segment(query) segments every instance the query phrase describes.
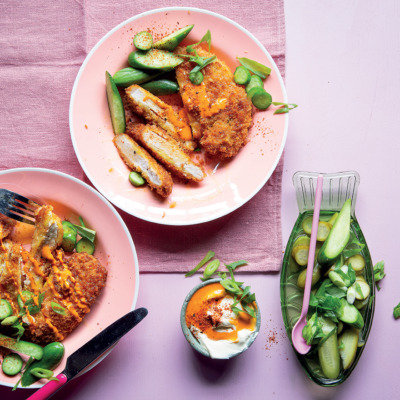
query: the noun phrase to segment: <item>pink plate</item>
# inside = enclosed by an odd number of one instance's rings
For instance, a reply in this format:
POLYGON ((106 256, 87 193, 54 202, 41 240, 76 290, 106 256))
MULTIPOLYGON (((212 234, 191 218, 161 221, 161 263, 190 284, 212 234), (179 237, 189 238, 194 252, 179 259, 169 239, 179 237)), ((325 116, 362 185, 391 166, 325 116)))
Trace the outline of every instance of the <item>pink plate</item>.
POLYGON ((161 37, 189 24, 195 25, 185 42, 192 43, 200 40, 207 30, 211 29, 213 50, 233 71, 238 64, 236 56, 251 58, 272 68, 272 72, 265 82, 265 89, 272 95, 273 101, 287 102, 285 88, 279 72, 272 58, 257 39, 240 25, 220 15, 201 9, 176 7, 155 10, 130 18, 113 29, 102 38, 87 56, 78 74, 73 88, 70 105, 70 128, 73 145, 81 166, 95 187, 110 201, 124 211, 141 219, 167 225, 187 225, 205 222, 224 216, 246 203, 259 191, 271 176, 282 154, 287 134, 288 114, 273 115, 274 108, 256 112, 248 143, 232 161, 209 166, 207 179, 197 185, 187 185, 176 182, 171 195, 165 200, 161 200, 147 188, 137 189, 128 182, 129 170, 119 156, 112 142, 113 134, 105 93, 105 70, 113 74, 118 70, 128 66, 127 59, 133 48, 132 40, 135 34, 143 30, 151 30, 156 40, 161 37))
MULTIPOLYGON (((78 216, 82 216, 87 226, 97 231, 97 239, 95 255, 108 270, 108 276, 106 286, 91 311, 82 322, 63 342, 65 346, 65 355, 61 364, 55 371, 55 376, 64 369, 67 357, 98 333, 120 317, 134 308, 138 296, 139 274, 138 262, 134 245, 129 232, 121 218, 109 202, 102 197, 99 193, 81 181, 68 175, 55 171, 43 169, 20 168, 0 172, 0 187, 14 191, 39 202, 53 205, 56 213, 62 218, 68 217, 78 222, 78 216)), ((0 372, 0 385, 14 386, 18 378, 10 378, 0 372)), ((38 388, 47 382, 40 382, 28 388, 38 388)))

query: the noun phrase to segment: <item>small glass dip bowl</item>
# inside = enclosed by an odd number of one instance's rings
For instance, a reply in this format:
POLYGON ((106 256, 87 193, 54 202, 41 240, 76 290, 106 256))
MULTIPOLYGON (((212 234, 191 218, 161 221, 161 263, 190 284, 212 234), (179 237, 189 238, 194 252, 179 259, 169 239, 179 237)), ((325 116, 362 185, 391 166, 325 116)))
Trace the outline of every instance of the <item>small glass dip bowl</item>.
POLYGON ((192 289, 186 297, 181 310, 181 314, 180 318, 182 330, 186 339, 193 348, 204 356, 215 359, 229 359, 234 357, 242 353, 250 347, 254 341, 257 336, 260 329, 261 321, 261 317, 260 310, 258 306, 257 302, 255 302, 256 307, 256 319, 255 328, 246 341, 245 346, 237 351, 238 352, 231 353, 225 356, 212 357, 205 346, 203 346, 190 330, 186 323, 186 313, 189 302, 194 294, 200 289, 208 285, 217 283, 221 281, 221 279, 217 278, 215 279, 211 279, 201 283, 192 289))

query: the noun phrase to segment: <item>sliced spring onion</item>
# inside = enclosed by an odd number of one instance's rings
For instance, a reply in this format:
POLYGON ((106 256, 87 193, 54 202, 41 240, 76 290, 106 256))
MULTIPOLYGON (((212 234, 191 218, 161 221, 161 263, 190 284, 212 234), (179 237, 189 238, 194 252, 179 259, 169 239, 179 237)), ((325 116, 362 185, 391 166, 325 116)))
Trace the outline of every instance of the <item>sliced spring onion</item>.
POLYGON ((212 251, 208 251, 208 252, 204 258, 190 271, 185 274, 185 277, 189 277, 193 275, 203 266, 214 257, 215 253, 212 251))

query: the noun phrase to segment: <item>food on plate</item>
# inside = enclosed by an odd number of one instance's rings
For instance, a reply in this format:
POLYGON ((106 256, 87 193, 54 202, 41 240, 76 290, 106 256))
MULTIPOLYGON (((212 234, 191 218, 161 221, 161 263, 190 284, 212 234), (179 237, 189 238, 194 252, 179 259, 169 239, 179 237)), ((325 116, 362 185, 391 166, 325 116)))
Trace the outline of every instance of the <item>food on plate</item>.
POLYGON ((204 283, 197 287, 187 296, 182 310, 181 319, 182 328, 188 341, 201 353, 217 359, 227 359, 239 354, 248 348, 253 342, 258 333, 260 325, 260 315, 254 294, 250 293, 250 286, 243 287, 243 282, 237 282, 234 276, 234 270, 238 267, 248 263, 242 260, 225 265, 229 275, 225 272, 217 272, 219 268, 221 264, 219 259, 212 259, 216 254, 210 250, 200 263, 184 276, 190 277, 206 264, 201 279, 204 283), (220 279, 210 279, 217 273, 220 279))
MULTIPOLYGON (((246 143, 249 129, 252 123, 252 107, 251 102, 247 97, 245 90, 233 82, 233 74, 223 61, 217 59, 203 68, 204 74, 203 82, 198 86, 191 83, 189 75, 193 67, 193 62, 186 61, 176 68, 176 74, 184 107, 188 115, 194 138, 199 141, 200 145, 207 153, 220 158, 229 158, 235 156, 242 146, 246 143)), ((202 57, 209 57, 213 55, 202 48, 197 48, 197 53, 202 57)), ((184 48, 178 48, 174 50, 179 54, 188 54, 184 48)))
POLYGON ((194 25, 192 24, 178 30, 166 36, 154 43, 153 48, 156 48, 162 50, 173 51, 186 37, 190 32, 193 29, 194 25))
MULTIPOLYGON (((126 99, 132 107, 135 112, 142 116, 147 120, 157 125, 164 130, 170 135, 175 138, 182 141, 192 141, 192 136, 191 131, 189 126, 186 122, 173 108, 151 93, 137 85, 132 85, 125 90, 126 94, 126 99)), ((194 143, 192 142, 189 148, 194 149, 194 143)))
POLYGON ((160 162, 170 171, 179 177, 196 182, 201 181, 206 176, 203 168, 192 160, 189 155, 182 150, 179 142, 167 134, 164 130, 153 125, 135 124, 126 132, 131 136, 145 148, 160 162))
MULTIPOLYGON (((79 243, 84 239, 92 245, 89 250, 95 250, 90 238, 94 240, 95 231, 85 227, 81 218, 81 225, 74 225, 67 221, 63 221, 54 213, 52 205, 42 205, 35 210, 35 222, 30 251, 13 238, 9 219, 1 217, 0 222, 0 230, 3 234, 0 240, 0 318, 1 322, 0 349, 6 348, 37 360, 42 360, 46 351, 41 346, 46 344, 51 347, 64 339, 80 324, 95 302, 106 283, 107 271, 90 252, 82 252, 79 243), (63 251, 62 244, 68 247, 68 252, 63 251), (76 243, 77 232, 82 238, 76 243)), ((8 356, 5 371, 18 373, 18 357, 8 356)))
POLYGON ((139 50, 148 50, 152 47, 153 43, 153 37, 150 32, 145 31, 141 31, 134 36, 133 43, 135 47, 139 50))
MULTIPOLYGON (((303 356, 296 354, 310 377, 320 385, 327 386, 339 384, 347 378, 356 365, 368 336, 372 321, 374 301, 373 269, 368 249, 356 219, 351 214, 351 201, 349 198, 343 205, 339 213, 332 211, 321 211, 318 227, 317 244, 312 281, 312 288, 307 323, 303 330, 303 336, 306 342, 312 346, 310 352, 303 356)), ((308 262, 309 237, 311 233, 312 217, 308 211, 299 216, 288 244, 281 275, 281 295, 282 309, 286 328, 289 336, 300 315, 305 281, 306 266, 308 262)))
POLYGON ((116 86, 114 81, 109 72, 106 71, 106 88, 107 100, 110 112, 111 119, 113 128, 115 134, 117 134, 125 132, 126 124, 124 108, 121 97, 116 86))
POLYGON ((235 303, 234 297, 229 294, 219 282, 205 285, 196 291, 189 300, 186 310, 186 324, 194 336, 207 351, 211 358, 224 359, 229 358, 241 352, 247 348, 250 340, 256 331, 256 318, 250 316, 242 311, 236 313, 231 309, 235 303))
MULTIPOLYGON (((142 146, 174 176, 199 183, 205 176, 205 171, 192 156, 191 152, 200 151, 215 159, 223 160, 233 158, 247 142, 249 130, 252 124, 253 104, 260 109, 267 109, 273 100, 264 89, 263 81, 271 72, 270 68, 248 58, 237 58, 242 65, 237 68, 234 75, 226 64, 211 52, 211 33, 209 29, 199 42, 186 46, 178 46, 194 27, 189 25, 153 43, 153 37, 151 32, 142 31, 136 34, 133 41, 136 49, 129 54, 128 61, 130 66, 117 71, 112 77, 107 71, 106 76, 107 97, 115 135, 130 134, 130 140, 125 137, 113 140, 122 158, 130 169, 137 173, 148 170, 139 165, 144 162, 153 165, 151 169, 155 170, 155 163, 149 159, 142 146), (180 105, 169 96, 178 93, 180 105), (139 153, 140 164, 131 160, 139 153), (148 126, 138 125, 147 122, 148 126), (205 44, 209 49, 202 48, 205 44)), ((160 177, 160 170, 150 175, 145 172, 143 177, 156 192, 163 197, 167 197, 173 190, 160 179, 150 179, 156 176, 160 177)))
POLYGON ((151 188, 155 190, 161 197, 168 197, 172 190, 173 182, 170 173, 155 160, 146 150, 141 147, 127 134, 121 134, 114 137, 113 141, 121 157, 129 168, 140 173, 147 182, 151 188))

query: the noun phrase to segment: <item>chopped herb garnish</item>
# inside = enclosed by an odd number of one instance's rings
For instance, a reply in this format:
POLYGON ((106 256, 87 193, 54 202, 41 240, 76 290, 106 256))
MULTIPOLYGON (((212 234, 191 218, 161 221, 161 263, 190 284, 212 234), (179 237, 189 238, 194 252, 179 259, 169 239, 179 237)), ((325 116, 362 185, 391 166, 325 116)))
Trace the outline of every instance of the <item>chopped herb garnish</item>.
POLYGON ((400 318, 400 302, 398 305, 394 307, 393 314, 394 318, 396 319, 400 318))
POLYGON ((199 42, 195 43, 196 44, 189 45, 186 47, 186 51, 189 52, 189 53, 194 51, 194 47, 195 47, 204 42, 206 42, 208 45, 209 51, 211 51, 211 33, 209 29, 199 42))
POLYGON ((373 268, 374 273, 374 277, 377 289, 378 289, 378 292, 381 289, 377 282, 378 282, 384 278, 386 274, 385 275, 384 268, 384 261, 379 261, 381 262, 376 263, 373 268))
POLYGON ((248 262, 244 260, 238 260, 240 261, 233 262, 229 264, 228 264, 225 266, 229 269, 235 270, 237 267, 242 266, 248 264, 248 262))
MULTIPOLYGON (((236 281, 233 271, 238 267, 247 264, 248 262, 244 260, 233 262, 225 265, 229 272, 230 278, 228 278, 226 272, 217 271, 220 265, 220 261, 216 259, 208 264, 204 271, 203 277, 199 278, 203 281, 210 279, 215 274, 217 274, 221 280, 220 283, 228 293, 232 295, 234 299, 234 302, 231 307, 232 311, 236 313, 244 312, 255 318, 256 316, 254 308, 254 302, 256 301, 255 294, 250 292, 251 288, 247 285, 243 290, 241 286, 245 283, 236 281), (237 307, 240 303, 241 308, 237 307)), ((192 276, 196 272, 204 265, 214 257, 215 253, 210 250, 207 254, 194 269, 185 274, 186 277, 192 276)))
POLYGON ((211 278, 212 276, 217 270, 219 268, 220 262, 218 259, 215 259, 208 264, 204 271, 203 276, 200 280, 205 281, 211 278))
POLYGON ((298 107, 298 105, 293 103, 272 102, 271 104, 277 106, 281 106, 276 110, 275 110, 274 114, 280 114, 287 113, 291 110, 297 107, 298 107))
POLYGON ((192 269, 192 270, 185 274, 185 277, 189 277, 193 275, 203 266, 214 257, 215 253, 212 251, 208 251, 208 252, 205 257, 201 260, 197 266, 192 269))
POLYGON ((26 301, 25 301, 23 309, 20 312, 19 316, 25 315, 27 311, 28 311, 30 315, 33 315, 39 312, 41 308, 43 300, 44 300, 44 293, 41 293, 37 296, 33 295, 33 296, 26 301), (36 305, 35 299, 37 300, 37 304, 36 305))
POLYGON ((51 302, 51 306, 53 311, 58 314, 63 315, 65 316, 67 313, 65 308, 54 302, 51 302))

